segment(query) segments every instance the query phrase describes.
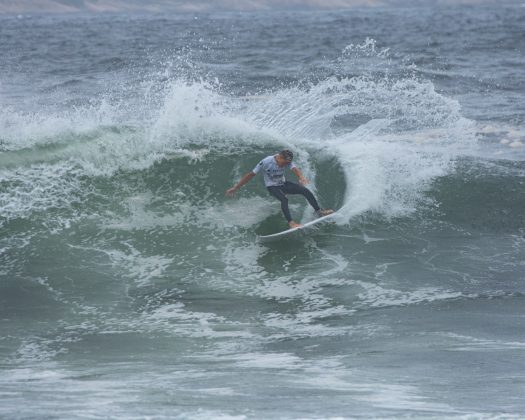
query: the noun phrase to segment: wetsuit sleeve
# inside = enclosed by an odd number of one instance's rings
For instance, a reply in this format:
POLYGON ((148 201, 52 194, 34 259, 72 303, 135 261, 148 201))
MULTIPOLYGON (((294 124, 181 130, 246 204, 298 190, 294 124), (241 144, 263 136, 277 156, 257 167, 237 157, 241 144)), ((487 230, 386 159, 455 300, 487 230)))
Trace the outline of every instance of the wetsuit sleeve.
POLYGON ((263 166, 263 161, 260 161, 252 171, 252 172, 256 174, 260 171, 263 166))

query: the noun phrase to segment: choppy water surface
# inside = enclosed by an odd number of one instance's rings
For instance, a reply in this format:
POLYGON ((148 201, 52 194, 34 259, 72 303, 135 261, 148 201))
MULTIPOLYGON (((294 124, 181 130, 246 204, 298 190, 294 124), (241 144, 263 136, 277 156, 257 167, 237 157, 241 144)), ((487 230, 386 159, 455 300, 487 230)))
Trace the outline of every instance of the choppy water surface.
MULTIPOLYGON (((401 418, 405 417, 516 418, 525 415, 524 299, 525 287, 525 117, 525 7, 363 8, 337 13, 279 13, 160 16, 111 15, 0 16, 0 416, 6 418, 401 418), (306 238, 265 245, 256 242, 256 236, 285 228, 278 206, 257 178, 231 200, 223 192, 266 155, 291 147, 323 206, 342 209, 336 223, 306 238)), ((302 199, 292 198, 292 211, 300 221, 313 217, 302 199)))

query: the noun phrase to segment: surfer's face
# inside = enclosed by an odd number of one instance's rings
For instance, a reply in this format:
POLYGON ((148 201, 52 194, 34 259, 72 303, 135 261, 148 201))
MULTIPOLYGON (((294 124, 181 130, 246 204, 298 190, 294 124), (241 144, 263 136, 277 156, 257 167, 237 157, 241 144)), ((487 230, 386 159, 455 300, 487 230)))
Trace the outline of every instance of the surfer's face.
POLYGON ((292 161, 290 161, 286 160, 283 156, 277 154, 276 161, 278 165, 278 166, 282 167, 286 165, 292 161))

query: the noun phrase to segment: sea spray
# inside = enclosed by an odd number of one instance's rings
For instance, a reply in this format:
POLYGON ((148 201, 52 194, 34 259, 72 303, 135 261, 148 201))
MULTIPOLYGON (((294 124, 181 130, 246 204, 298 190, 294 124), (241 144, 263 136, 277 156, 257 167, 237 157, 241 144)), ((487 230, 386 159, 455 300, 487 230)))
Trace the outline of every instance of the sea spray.
MULTIPOLYGON (((523 177, 521 113, 515 101, 523 92, 516 49, 521 43, 522 10, 499 5, 478 7, 371 8, 321 13, 298 13, 32 16, 0 18, 0 84, 0 363, 0 416, 8 418, 55 417, 306 418, 497 417, 502 415, 522 417, 525 410, 518 393, 523 367, 520 321, 523 317, 523 177), (303 238, 266 245, 256 243, 256 235, 286 228, 286 222, 259 178, 244 187, 233 200, 223 192, 266 155, 291 147, 321 204, 339 209, 339 221, 303 238), (479 82, 489 74, 495 84, 479 82)), ((301 196, 289 198, 294 218, 309 220, 312 216, 301 196)))

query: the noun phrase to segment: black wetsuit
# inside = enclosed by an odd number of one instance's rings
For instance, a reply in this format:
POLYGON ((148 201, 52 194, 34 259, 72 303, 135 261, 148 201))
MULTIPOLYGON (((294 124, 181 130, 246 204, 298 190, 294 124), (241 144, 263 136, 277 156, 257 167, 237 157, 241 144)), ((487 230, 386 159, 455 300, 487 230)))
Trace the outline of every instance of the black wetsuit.
POLYGON ((313 207, 315 211, 318 211, 320 208, 317 201, 311 191, 305 187, 295 183, 289 181, 285 181, 284 185, 276 186, 268 186, 267 188, 270 194, 277 198, 281 203, 281 208, 284 215, 288 222, 293 221, 289 210, 288 201, 286 194, 301 194, 308 200, 309 204, 313 207))

